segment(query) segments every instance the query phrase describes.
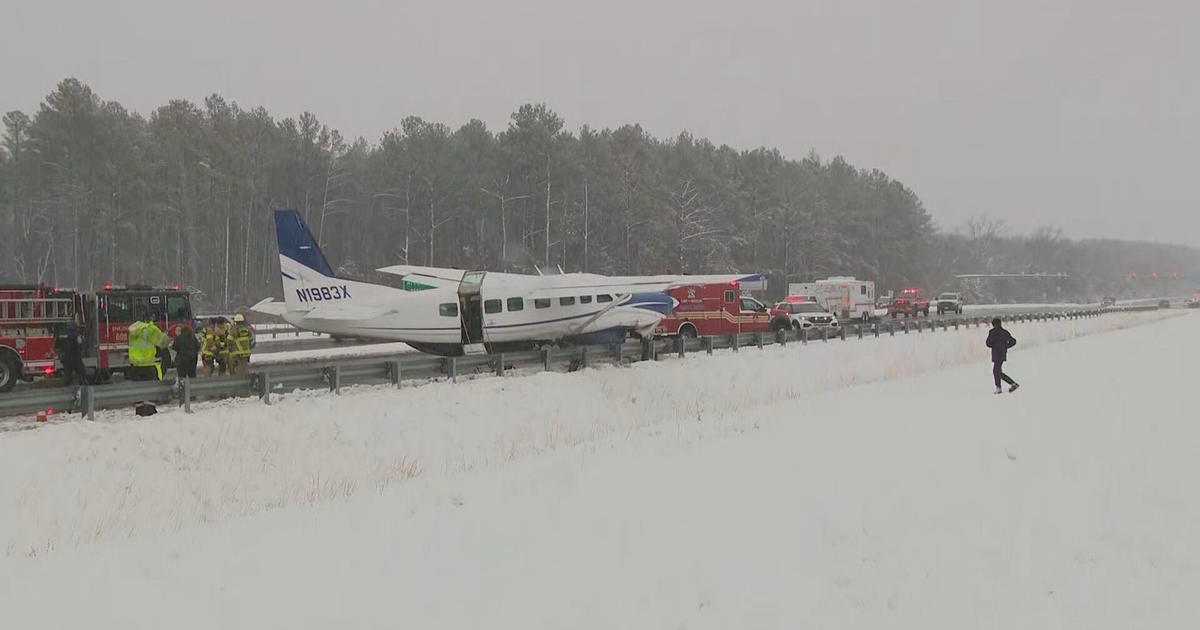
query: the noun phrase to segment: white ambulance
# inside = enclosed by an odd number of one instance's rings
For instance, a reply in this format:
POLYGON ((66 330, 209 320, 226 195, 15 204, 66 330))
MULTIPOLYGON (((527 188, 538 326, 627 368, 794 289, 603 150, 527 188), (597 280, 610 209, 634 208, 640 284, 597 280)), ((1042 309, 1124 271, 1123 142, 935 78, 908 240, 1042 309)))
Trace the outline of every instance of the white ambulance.
POLYGON ((874 281, 858 280, 853 277, 838 276, 816 281, 811 283, 788 283, 788 296, 810 296, 828 311, 844 321, 854 319, 868 321, 876 316, 875 287, 874 281))

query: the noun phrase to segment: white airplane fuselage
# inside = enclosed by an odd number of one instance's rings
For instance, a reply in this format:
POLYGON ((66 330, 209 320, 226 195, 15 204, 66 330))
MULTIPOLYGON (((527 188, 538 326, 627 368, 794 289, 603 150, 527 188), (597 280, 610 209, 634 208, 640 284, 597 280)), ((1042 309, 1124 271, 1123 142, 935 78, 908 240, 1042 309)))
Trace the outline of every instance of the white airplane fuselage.
POLYGON ((440 349, 453 354, 459 346, 479 344, 494 345, 571 341, 582 343, 594 337, 596 343, 622 339, 631 331, 649 333, 675 302, 661 290, 662 282, 642 282, 643 278, 613 278, 591 274, 537 276, 438 269, 446 277, 460 276, 458 283, 448 282, 424 290, 408 291, 385 286, 337 279, 319 273, 282 254, 280 264, 283 277, 286 309, 279 313, 288 323, 303 329, 336 335, 402 341, 431 350, 440 349))

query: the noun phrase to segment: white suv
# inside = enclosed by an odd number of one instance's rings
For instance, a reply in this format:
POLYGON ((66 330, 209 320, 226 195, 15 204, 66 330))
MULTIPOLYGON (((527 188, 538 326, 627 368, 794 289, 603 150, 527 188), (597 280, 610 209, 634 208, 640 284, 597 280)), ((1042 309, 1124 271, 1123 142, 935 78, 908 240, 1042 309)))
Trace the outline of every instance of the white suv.
POLYGON ((813 301, 803 302, 780 302, 774 307, 781 310, 791 320, 793 329, 808 329, 824 327, 837 328, 839 323, 835 315, 827 311, 817 303, 813 301))

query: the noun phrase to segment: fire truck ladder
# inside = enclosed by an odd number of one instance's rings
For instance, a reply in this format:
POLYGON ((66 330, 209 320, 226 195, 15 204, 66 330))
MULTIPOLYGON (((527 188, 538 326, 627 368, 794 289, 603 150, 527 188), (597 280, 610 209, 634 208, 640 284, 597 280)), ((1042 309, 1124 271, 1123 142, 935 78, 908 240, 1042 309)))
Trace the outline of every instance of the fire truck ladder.
POLYGON ((0 299, 0 323, 65 323, 72 321, 74 310, 72 298, 16 298, 14 299, 0 299))

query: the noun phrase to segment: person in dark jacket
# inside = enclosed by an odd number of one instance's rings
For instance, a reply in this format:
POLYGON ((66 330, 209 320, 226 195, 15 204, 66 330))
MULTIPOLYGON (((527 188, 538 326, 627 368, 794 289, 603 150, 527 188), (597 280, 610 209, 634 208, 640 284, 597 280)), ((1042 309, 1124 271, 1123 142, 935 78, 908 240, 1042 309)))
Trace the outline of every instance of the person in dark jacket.
POLYGON ((1002 371, 1002 365, 1007 359, 1007 351, 1016 345, 1016 340, 1007 330, 1002 327, 1000 317, 992 319, 992 328, 989 332, 986 342, 987 347, 991 348, 994 381, 996 389, 995 394, 1002 394, 1001 380, 1009 384, 1009 392, 1015 391, 1020 385, 1002 371))
POLYGON ((197 359, 200 352, 200 343, 190 326, 182 326, 178 334, 171 344, 171 349, 176 352, 175 361, 177 375, 181 378, 196 378, 197 359))
POLYGON ((72 386, 77 379, 79 385, 89 384, 82 358, 82 352, 81 333, 77 324, 78 316, 61 331, 58 341, 59 345, 59 357, 63 367, 65 386, 72 386))

